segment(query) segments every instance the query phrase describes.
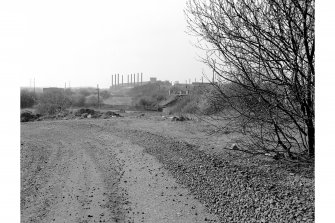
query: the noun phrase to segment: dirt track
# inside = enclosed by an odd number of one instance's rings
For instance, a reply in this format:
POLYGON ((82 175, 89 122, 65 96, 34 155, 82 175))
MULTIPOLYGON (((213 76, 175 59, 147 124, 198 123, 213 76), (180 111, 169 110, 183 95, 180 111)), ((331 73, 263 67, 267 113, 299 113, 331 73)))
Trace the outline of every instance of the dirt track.
POLYGON ((121 118, 99 119, 63 120, 21 123, 21 222, 28 222, 240 222, 314 222, 314 167, 310 165, 294 164, 274 160, 267 157, 251 157, 245 154, 221 149, 230 145, 238 136, 234 134, 212 134, 208 123, 195 120, 184 122, 173 122, 168 118, 153 114, 143 116, 131 115, 121 118))
POLYGON ((144 152, 142 147, 124 138, 120 138, 120 133, 103 127, 107 120, 96 125, 93 120, 73 120, 71 121, 58 121, 26 123, 21 125, 21 222, 218 222, 218 217, 208 213, 202 204, 191 195, 187 189, 178 184, 169 172, 152 156, 144 152))

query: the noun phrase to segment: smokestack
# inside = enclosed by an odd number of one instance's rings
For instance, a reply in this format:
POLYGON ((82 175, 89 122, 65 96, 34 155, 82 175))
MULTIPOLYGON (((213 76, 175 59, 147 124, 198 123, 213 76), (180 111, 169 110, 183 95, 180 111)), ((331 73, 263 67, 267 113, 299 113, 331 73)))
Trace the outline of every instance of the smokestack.
POLYGON ((116 88, 117 83, 116 85, 117 81, 117 75, 115 73, 114 77, 115 77, 114 85, 116 88))
POLYGON ((127 76, 127 84, 129 87, 129 73, 127 76))
POLYGON ((139 73, 137 73, 137 84, 139 84, 139 73))
POLYGON ((118 87, 120 82, 119 81, 119 73, 118 76, 118 87))
POLYGON ((122 87, 123 85, 123 74, 122 76, 122 87))
POLYGON ((141 73, 141 86, 143 83, 143 73, 141 73))
POLYGON ((134 74, 134 81, 133 82, 135 87, 136 83, 136 74, 134 74))
POLYGON ((111 86, 113 86, 113 75, 111 75, 111 86))

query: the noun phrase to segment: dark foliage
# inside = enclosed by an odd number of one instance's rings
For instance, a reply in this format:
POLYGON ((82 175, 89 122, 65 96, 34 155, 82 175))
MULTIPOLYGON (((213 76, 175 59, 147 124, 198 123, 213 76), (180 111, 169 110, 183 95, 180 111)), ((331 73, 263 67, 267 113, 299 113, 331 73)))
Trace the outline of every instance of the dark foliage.
POLYGON ((20 99, 20 107, 23 108, 30 108, 34 106, 36 102, 36 94, 35 96, 34 92, 30 92, 26 90, 21 90, 20 99))

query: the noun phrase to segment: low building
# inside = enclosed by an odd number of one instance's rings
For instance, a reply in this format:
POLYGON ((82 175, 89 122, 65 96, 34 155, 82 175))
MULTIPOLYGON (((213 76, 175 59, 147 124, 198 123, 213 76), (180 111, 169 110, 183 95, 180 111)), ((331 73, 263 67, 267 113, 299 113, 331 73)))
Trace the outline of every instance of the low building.
POLYGON ((152 83, 157 82, 157 78, 155 77, 150 77, 150 82, 152 83))

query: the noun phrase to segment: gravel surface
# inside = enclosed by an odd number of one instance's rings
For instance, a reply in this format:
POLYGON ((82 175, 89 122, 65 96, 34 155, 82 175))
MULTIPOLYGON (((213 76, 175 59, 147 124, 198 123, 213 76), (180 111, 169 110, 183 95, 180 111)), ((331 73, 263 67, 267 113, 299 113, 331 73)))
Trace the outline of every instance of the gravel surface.
POLYGON ((121 177, 121 166, 114 151, 103 144, 98 142, 98 137, 95 130, 91 131, 90 126, 83 129, 78 129, 76 123, 56 121, 54 122, 44 122, 28 123, 21 126, 21 222, 117 222, 121 219, 125 219, 125 212, 122 205, 125 201, 124 192, 118 187, 121 177))
POLYGON ((186 223, 201 222, 219 222, 217 216, 208 212, 205 206, 191 194, 187 188, 177 183, 175 178, 151 155, 144 152, 144 148, 133 143, 129 140, 116 136, 120 132, 116 129, 112 130, 103 126, 109 121, 103 121, 97 126, 94 120, 73 120, 69 121, 46 121, 26 123, 21 125, 21 222, 144 222, 157 223, 182 222, 186 223))
POLYGON ((257 158, 251 158, 239 163, 232 159, 229 161, 229 156, 211 155, 202 151, 198 150, 197 146, 168 137, 139 130, 132 130, 119 128, 118 134, 145 148, 146 152, 156 157, 172 174, 177 180, 177 182, 187 186, 192 193, 213 213, 219 216, 221 222, 314 222, 314 172, 313 168, 307 167, 293 167, 282 163, 262 161, 257 158))
MULTIPOLYGON (((65 194, 78 188, 84 188, 76 194, 85 202, 92 193, 96 199, 86 204, 97 213, 105 213, 100 219, 108 219, 112 222, 258 222, 314 222, 314 167, 295 165, 258 157, 248 157, 243 154, 231 154, 226 151, 218 152, 217 143, 222 141, 211 142, 212 138, 206 139, 203 133, 196 129, 197 124, 166 121, 142 120, 130 117, 110 120, 78 120, 30 123, 22 125, 21 164, 21 214, 23 222, 44 222, 57 216, 63 204, 73 207, 76 203, 66 198, 65 194), (86 177, 71 171, 76 168, 88 173, 86 177), (98 202, 105 198, 106 202, 100 207, 98 202), (167 218, 171 213, 175 214, 172 219, 167 218), (160 218, 160 213, 164 213, 165 218, 160 218), (184 210, 176 213, 176 208, 184 210), (162 125, 165 129, 157 131, 162 125), (92 191, 92 187, 101 189, 92 191), (196 213, 202 216, 195 218, 196 213), (175 198, 182 194, 179 200, 175 198), (193 138, 199 139, 193 142, 193 138)), ((92 223, 95 216, 78 207, 79 219, 92 223)))

